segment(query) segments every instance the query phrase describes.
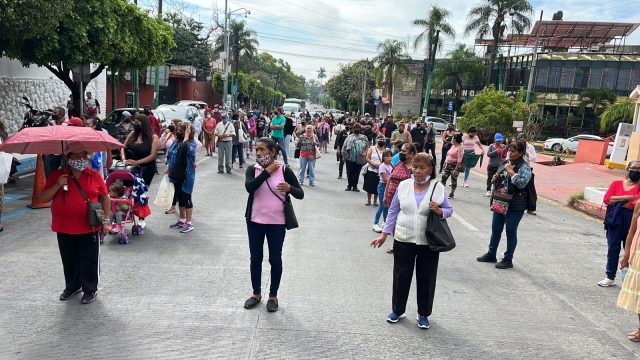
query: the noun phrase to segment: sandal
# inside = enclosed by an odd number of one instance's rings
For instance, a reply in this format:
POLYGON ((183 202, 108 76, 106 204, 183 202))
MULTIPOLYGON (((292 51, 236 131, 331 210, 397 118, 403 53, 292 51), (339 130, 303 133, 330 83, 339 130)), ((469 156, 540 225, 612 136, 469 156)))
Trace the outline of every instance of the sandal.
POLYGON ((310 186, 314 186, 315 185, 314 182, 310 182, 309 184, 310 186))
POLYGON ((373 205, 375 206, 379 206, 379 203, 378 202, 374 202, 373 205))
POLYGON ((367 202, 366 204, 365 202, 365 206, 370 206, 371 204, 371 202, 367 202))
POLYGON ((176 208, 172 206, 172 207, 166 210, 165 213, 166 214, 171 214, 176 212, 176 208))
POLYGON ((393 247, 390 248, 386 250, 388 251, 385 251, 389 254, 392 254, 394 250, 393 251, 393 247))
POLYGON ((628 335, 628 340, 635 342, 640 342, 640 329, 637 330, 633 332, 628 335))

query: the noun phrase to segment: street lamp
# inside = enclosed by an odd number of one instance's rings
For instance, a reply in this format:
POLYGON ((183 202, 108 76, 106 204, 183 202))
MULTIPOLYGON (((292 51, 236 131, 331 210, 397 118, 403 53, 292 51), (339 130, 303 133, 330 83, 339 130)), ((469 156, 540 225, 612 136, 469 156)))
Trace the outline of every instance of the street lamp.
POLYGON ((248 9, 242 8, 229 12, 228 5, 228 0, 225 0, 225 22, 224 26, 225 42, 224 46, 225 52, 224 64, 223 68, 224 74, 223 104, 225 109, 227 108, 228 79, 228 68, 230 56, 229 55, 229 44, 230 30, 229 32, 230 15, 235 12, 243 10, 245 11, 245 18, 251 13, 248 9))

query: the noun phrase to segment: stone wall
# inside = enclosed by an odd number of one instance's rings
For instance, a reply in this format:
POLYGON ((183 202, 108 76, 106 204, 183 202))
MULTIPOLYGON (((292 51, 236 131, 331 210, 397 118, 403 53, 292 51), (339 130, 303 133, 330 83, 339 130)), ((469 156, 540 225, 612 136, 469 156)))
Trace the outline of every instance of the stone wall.
MULTIPOLYGON (((20 129, 26 108, 19 103, 23 96, 30 99, 32 105, 38 109, 50 109, 56 106, 66 107, 66 103, 71 92, 65 84, 44 68, 32 67, 22 67, 19 62, 5 58, 0 58, 0 120, 4 122, 5 126, 10 135, 20 129)), ((104 71, 88 85, 87 91, 91 91, 101 104, 102 110, 101 117, 106 117, 106 75, 104 71)))
POLYGON ((412 116, 420 116, 422 111, 422 94, 424 86, 423 81, 424 64, 423 61, 414 61, 406 65, 409 69, 409 74, 398 74, 395 82, 393 92, 392 115, 395 115, 399 110, 404 118, 409 114, 412 116))

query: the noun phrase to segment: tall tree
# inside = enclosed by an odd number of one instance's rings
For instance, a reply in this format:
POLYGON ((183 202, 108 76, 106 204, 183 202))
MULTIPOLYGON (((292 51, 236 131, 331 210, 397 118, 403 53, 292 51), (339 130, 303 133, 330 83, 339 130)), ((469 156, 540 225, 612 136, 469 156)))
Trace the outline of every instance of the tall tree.
POLYGON ((79 64, 98 63, 97 69, 90 74, 90 79, 94 79, 108 66, 115 71, 122 71, 128 69, 143 69, 149 66, 164 64, 171 48, 175 46, 172 28, 159 19, 151 17, 136 6, 121 0, 75 0, 69 13, 64 18, 52 18, 48 20, 57 24, 46 35, 27 38, 18 37, 3 44, 7 56, 18 60, 25 66, 33 64, 45 67, 66 84, 73 96, 76 108, 81 107, 80 99, 88 83, 83 83, 82 90, 72 77, 70 72, 79 64))
POLYGON ((431 53, 435 39, 436 32, 440 29, 440 36, 438 41, 437 50, 441 50, 441 47, 444 42, 445 38, 455 38, 455 31, 452 25, 448 23, 447 19, 450 17, 451 13, 449 10, 441 8, 435 5, 432 5, 432 9, 428 12, 426 17, 422 19, 417 19, 413 20, 412 25, 415 27, 420 27, 425 29, 414 39, 413 46, 416 51, 423 45, 426 44, 425 52, 427 56, 427 59, 431 59, 432 53, 431 53))
POLYGON ((633 120, 635 108, 635 101, 628 98, 622 98, 607 107, 600 117, 600 127, 601 133, 605 133, 609 131, 615 132, 619 123, 631 123, 633 120))
POLYGON ((319 67, 321 68, 317 71, 318 75, 318 79, 320 79, 320 85, 322 88, 322 85, 323 79, 327 77, 326 70, 324 67, 319 67))
POLYGON ((483 0, 482 3, 471 8, 468 14, 468 21, 464 31, 465 35, 476 33, 477 38, 482 39, 490 34, 492 41, 491 59, 487 73, 487 85, 491 82, 493 67, 495 63, 497 51, 500 41, 504 37, 508 22, 505 17, 513 15, 510 23, 513 28, 514 33, 521 34, 531 27, 531 21, 530 17, 534 12, 534 8, 528 0, 483 0))
POLYGON ((444 88, 450 84, 454 85, 455 90, 456 110, 460 104, 461 91, 463 87, 467 86, 480 84, 483 80, 485 68, 483 59, 476 56, 474 52, 467 48, 466 44, 458 44, 457 49, 447 55, 450 59, 441 60, 436 63, 434 71, 434 83, 437 88, 444 88))
MULTIPOLYGON (((229 27, 229 57, 230 63, 233 72, 237 75, 239 71, 240 59, 243 57, 250 61, 257 53, 257 47, 259 46, 259 42, 256 38, 258 32, 246 27, 246 23, 243 19, 242 21, 231 20, 229 27)), ((224 42, 225 44, 224 33, 217 38, 215 45, 214 53, 219 54, 224 51, 224 42)))
POLYGON ((190 65, 200 69, 204 69, 207 74, 211 67, 212 51, 208 37, 201 35, 204 29, 204 25, 190 17, 186 18, 176 13, 169 13, 164 16, 164 21, 170 25, 174 31, 174 40, 177 46, 171 50, 167 63, 178 65, 190 65))
MULTIPOLYGON (((374 71, 376 84, 380 87, 384 81, 389 83, 389 93, 392 100, 393 94, 394 84, 398 74, 402 73, 406 75, 409 71, 406 62, 412 59, 405 53, 408 44, 402 41, 394 39, 388 39, 383 42, 379 43, 377 47, 379 54, 371 60, 376 66, 374 71)), ((390 99, 390 108, 392 108, 392 102, 390 99)))

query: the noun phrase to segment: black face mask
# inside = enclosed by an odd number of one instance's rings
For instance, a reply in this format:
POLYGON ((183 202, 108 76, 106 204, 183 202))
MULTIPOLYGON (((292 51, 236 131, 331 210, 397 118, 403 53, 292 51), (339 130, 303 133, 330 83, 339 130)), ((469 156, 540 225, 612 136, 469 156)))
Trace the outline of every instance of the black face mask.
POLYGON ((384 141, 379 141, 378 140, 377 145, 381 147, 385 146, 386 142, 384 141))
POLYGON ((141 125, 136 123, 134 123, 134 132, 139 133, 141 130, 141 125))
POLYGON ((144 114, 148 116, 151 112, 148 110, 144 110, 144 114))
POLYGON ((170 125, 167 127, 171 133, 174 133, 175 131, 175 126, 171 125, 170 125))
POLYGON ((347 127, 345 128, 348 133, 351 129, 352 128, 347 127))
POLYGON ((185 136, 185 134, 181 132, 177 132, 175 135, 178 140, 180 141, 184 140, 185 136))
POLYGON ((127 124, 131 123, 131 121, 128 117, 127 119, 125 119, 124 118, 123 123, 127 124))
POLYGON ((403 153, 399 153, 399 159, 401 162, 405 162, 407 159, 407 154, 403 153))
POLYGON ((629 179, 634 182, 640 181, 640 171, 630 171, 629 174, 629 179))
POLYGON ((55 120, 53 121, 60 119, 60 116, 56 114, 52 114, 51 116, 52 120, 55 120))

